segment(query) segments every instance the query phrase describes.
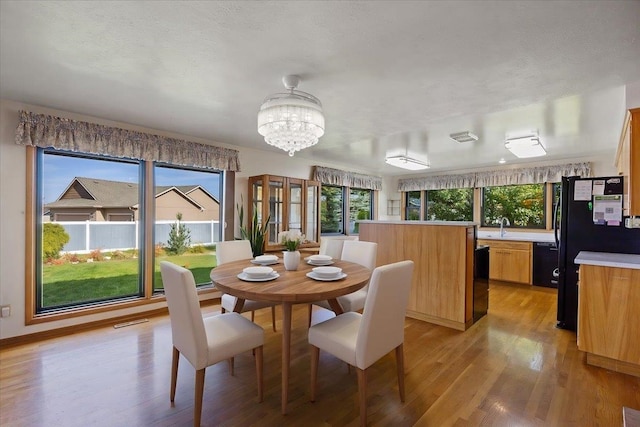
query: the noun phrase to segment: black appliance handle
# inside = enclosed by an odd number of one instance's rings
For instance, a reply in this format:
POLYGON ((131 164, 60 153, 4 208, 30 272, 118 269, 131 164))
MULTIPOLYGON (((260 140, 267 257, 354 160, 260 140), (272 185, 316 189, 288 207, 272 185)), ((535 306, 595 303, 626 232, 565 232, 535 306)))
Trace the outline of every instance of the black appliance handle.
POLYGON ((560 203, 562 195, 556 200, 556 201, 554 205, 553 214, 553 226, 554 236, 556 244, 556 248, 558 248, 560 243, 558 234, 559 230, 558 223, 558 213, 560 205, 560 203))

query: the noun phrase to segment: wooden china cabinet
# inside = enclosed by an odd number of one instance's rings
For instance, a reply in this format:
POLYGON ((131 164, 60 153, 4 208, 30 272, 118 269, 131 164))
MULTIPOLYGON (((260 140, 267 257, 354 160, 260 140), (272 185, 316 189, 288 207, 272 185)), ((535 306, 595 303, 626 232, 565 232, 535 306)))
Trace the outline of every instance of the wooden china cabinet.
POLYGON ((265 246, 265 252, 271 251, 282 250, 282 246, 278 240, 278 234, 285 230, 299 230, 306 236, 308 243, 304 246, 315 246, 319 244, 320 236, 320 183, 316 181, 272 175, 261 175, 248 178, 248 184, 249 204, 248 209, 248 218, 252 218, 254 207, 258 209, 258 217, 261 223, 268 215, 270 217, 265 246))

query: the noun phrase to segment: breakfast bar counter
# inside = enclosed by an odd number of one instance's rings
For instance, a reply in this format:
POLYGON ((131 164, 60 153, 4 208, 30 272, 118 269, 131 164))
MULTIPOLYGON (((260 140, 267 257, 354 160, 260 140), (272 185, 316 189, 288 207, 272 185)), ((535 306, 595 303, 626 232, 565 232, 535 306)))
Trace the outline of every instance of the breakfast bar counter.
POLYGON ((378 266, 405 260, 412 260, 415 264, 412 287, 406 316, 413 318, 464 331, 473 324, 473 279, 476 222, 430 221, 359 221, 359 240, 378 242, 377 261, 378 266))

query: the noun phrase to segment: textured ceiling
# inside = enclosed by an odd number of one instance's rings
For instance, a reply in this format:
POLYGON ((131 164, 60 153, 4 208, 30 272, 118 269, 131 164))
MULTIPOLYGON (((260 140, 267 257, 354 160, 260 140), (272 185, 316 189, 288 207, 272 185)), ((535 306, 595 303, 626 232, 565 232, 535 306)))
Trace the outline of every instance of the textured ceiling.
POLYGON ((431 162, 431 172, 493 166, 500 157, 517 162, 503 147, 505 133, 530 129, 539 131, 549 153, 545 161, 610 152, 617 143, 625 107, 625 84, 640 81, 640 1, 579 1, 365 2, 175 1, 82 2, 0 1, 0 97, 243 146, 271 150, 256 132, 256 113, 265 96, 282 90, 282 75, 301 74, 301 89, 320 98, 326 114, 326 132, 318 145, 295 155, 316 161, 384 175, 397 175, 405 172, 384 164, 385 155, 406 154, 431 162), (481 137, 477 143, 456 144, 447 134, 469 130, 481 137))

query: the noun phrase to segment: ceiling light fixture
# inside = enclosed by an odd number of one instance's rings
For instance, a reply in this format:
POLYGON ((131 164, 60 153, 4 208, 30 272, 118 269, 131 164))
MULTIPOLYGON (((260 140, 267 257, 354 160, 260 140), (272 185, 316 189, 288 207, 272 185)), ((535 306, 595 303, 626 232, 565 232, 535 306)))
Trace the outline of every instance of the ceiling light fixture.
POLYGON ((497 162, 500 164, 505 164, 506 162, 507 161, 503 158, 502 158, 497 162))
POLYGON ((402 155, 398 156, 392 156, 386 158, 386 163, 393 166, 405 169, 412 170, 421 170, 430 168, 430 164, 425 162, 402 155))
POLYGON ((546 155, 546 151, 540 142, 537 132, 533 132, 525 135, 519 136, 507 137, 505 143, 505 147, 518 158, 525 158, 542 156, 546 155))
POLYGON ((459 132, 450 134, 449 137, 459 143, 476 141, 478 140, 478 136, 468 131, 463 131, 465 132, 459 132))
POLYGON ((311 94, 296 90, 301 78, 296 75, 288 75, 283 77, 282 82, 289 93, 278 93, 268 96, 264 101, 258 113, 258 133, 264 137, 266 143, 286 151, 292 156, 298 151, 316 144, 319 138, 324 135, 325 122, 321 102, 311 94))

